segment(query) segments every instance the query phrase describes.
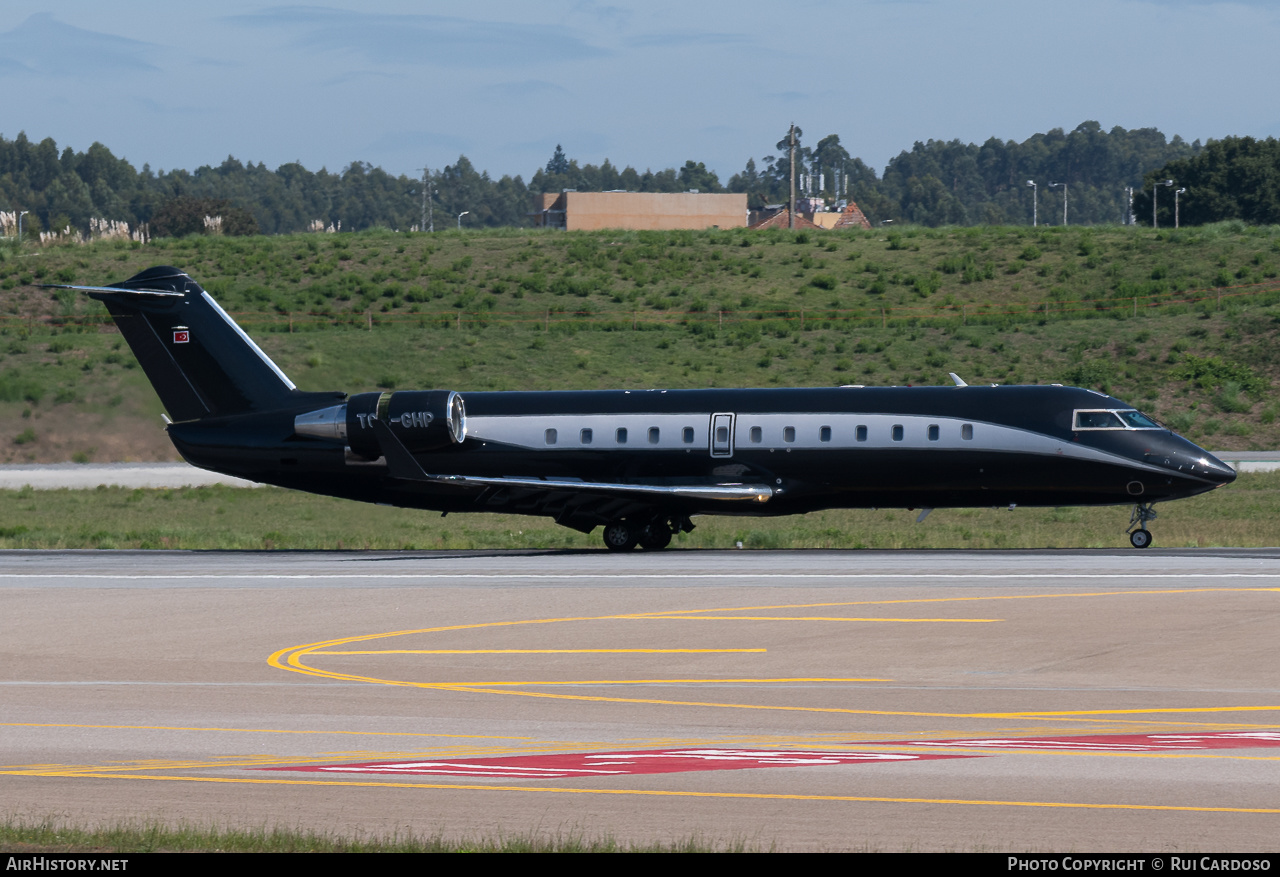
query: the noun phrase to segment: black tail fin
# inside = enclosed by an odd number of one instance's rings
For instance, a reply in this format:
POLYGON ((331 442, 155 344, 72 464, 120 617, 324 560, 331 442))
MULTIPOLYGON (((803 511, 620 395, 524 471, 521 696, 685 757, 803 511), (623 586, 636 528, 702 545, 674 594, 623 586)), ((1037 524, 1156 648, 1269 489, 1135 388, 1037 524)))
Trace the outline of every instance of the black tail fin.
POLYGON ((88 291, 91 297, 103 301, 174 421, 259 411, 277 410, 305 403, 315 396, 331 398, 336 394, 303 394, 211 297, 185 273, 172 267, 159 265, 108 287, 70 287, 88 291))

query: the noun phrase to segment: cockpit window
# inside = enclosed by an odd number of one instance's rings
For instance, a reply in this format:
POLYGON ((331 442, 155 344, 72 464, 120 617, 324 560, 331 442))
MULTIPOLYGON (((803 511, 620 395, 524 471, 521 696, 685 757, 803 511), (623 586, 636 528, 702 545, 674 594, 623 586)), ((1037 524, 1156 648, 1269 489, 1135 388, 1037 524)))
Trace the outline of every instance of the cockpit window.
POLYGON ((1077 411, 1075 415, 1075 429, 1124 429, 1124 424, 1115 413, 1108 411, 1077 411))
POLYGON ((1138 411, 1130 409, 1114 409, 1110 410, 1075 410, 1073 429, 1080 430, 1162 429, 1159 425, 1138 411))
POLYGON ((1122 411, 1116 412, 1126 423, 1129 428, 1144 429, 1157 429, 1161 428, 1157 423, 1141 413, 1135 410, 1122 411))

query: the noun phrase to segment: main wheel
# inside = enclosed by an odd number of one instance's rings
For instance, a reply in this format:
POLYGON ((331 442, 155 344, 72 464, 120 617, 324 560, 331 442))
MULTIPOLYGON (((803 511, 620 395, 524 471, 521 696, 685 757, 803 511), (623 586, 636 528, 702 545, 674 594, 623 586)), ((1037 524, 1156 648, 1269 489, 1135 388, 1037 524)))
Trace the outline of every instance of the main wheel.
POLYGON ((1133 547, 1141 549, 1149 547, 1152 541, 1152 537, 1149 531, 1144 529, 1139 529, 1133 531, 1130 535, 1130 540, 1133 547))
POLYGON ((603 539, 606 546, 610 551, 630 551, 636 546, 639 535, 630 523, 623 521, 616 521, 606 525, 603 531, 603 539))
POLYGON ((661 519, 650 524, 641 535, 639 541, 642 548, 647 551, 653 551, 665 549, 670 543, 672 539, 672 532, 661 519))

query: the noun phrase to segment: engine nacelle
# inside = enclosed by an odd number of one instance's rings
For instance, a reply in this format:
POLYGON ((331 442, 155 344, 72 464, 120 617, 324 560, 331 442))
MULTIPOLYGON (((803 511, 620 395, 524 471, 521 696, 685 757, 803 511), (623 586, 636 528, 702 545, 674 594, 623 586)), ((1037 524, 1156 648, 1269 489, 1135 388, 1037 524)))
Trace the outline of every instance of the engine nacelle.
POLYGON ((372 420, 382 420, 410 452, 431 451, 463 442, 466 436, 466 421, 464 401, 458 392, 439 390, 384 393, 369 392, 351 396, 346 403, 297 416, 295 420, 295 432, 300 435, 344 441, 354 453, 371 459, 383 454, 371 425, 372 420))

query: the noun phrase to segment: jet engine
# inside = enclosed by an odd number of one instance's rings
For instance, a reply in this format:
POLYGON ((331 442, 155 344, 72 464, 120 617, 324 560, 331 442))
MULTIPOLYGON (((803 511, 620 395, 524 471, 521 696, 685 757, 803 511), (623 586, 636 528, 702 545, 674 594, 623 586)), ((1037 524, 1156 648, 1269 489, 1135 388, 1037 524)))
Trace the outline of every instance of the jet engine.
POLYGON ((465 406, 461 395, 453 391, 437 390, 354 394, 343 404, 299 415, 295 418, 294 429, 298 435, 342 441, 356 454, 373 459, 383 454, 370 423, 375 419, 386 423, 410 452, 432 451, 463 442, 466 436, 465 406))

